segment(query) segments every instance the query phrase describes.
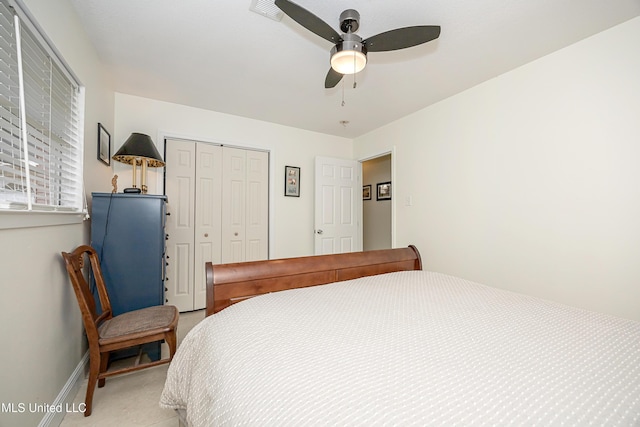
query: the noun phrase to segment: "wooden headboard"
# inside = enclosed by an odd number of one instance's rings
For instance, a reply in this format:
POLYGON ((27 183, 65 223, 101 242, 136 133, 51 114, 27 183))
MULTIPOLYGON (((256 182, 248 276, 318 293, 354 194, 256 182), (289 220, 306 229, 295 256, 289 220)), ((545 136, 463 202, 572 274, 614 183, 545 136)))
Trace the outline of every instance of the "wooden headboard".
POLYGON ((206 263, 206 316, 211 315, 237 302, 262 294, 278 291, 324 284, 390 272, 422 269, 421 257, 416 247, 412 245, 405 248, 302 257, 226 264, 218 264, 206 263))

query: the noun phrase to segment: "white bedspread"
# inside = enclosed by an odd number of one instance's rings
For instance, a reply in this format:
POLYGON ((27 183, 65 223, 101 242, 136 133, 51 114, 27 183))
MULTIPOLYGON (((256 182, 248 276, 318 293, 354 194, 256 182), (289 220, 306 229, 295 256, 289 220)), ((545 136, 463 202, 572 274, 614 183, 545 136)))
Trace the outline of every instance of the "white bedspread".
POLYGON ((162 407, 186 409, 190 426, 343 426, 564 425, 629 426, 640 425, 640 323, 591 312, 492 288, 442 274, 414 271, 388 274, 332 284, 263 295, 232 306, 208 318, 195 327, 183 341, 171 365, 161 399, 162 407))

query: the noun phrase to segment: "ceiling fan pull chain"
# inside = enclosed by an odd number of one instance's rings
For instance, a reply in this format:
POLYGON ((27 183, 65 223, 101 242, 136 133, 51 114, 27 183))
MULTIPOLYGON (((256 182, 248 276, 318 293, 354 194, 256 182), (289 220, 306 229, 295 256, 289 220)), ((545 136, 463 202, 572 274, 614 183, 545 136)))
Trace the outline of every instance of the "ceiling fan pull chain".
MULTIPOLYGON (((356 89, 357 84, 356 81, 356 74, 358 73, 354 73, 353 75, 354 79, 353 85, 353 89, 356 89)), ((354 70, 356 70, 356 56, 354 51, 354 57, 353 55, 354 61, 354 70)))
POLYGON ((345 105, 344 94, 345 86, 344 79, 342 82, 342 101, 341 106, 344 107, 345 105))

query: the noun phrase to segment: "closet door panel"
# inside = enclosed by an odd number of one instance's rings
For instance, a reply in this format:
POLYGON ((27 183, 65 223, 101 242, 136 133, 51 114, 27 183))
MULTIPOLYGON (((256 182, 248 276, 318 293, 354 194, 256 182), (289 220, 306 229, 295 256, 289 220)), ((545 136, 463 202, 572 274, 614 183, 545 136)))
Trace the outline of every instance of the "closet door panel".
POLYGON ((171 166, 166 169, 165 193, 167 197, 167 213, 166 232, 168 236, 167 244, 166 288, 165 297, 169 304, 177 306, 180 311, 189 311, 193 309, 194 251, 195 216, 194 207, 195 185, 195 143, 187 141, 172 140, 167 142, 166 151, 166 163, 171 166))
POLYGON ((227 147, 223 147, 222 204, 222 262, 225 263, 245 261, 245 252, 246 238, 245 234, 246 220, 246 150, 227 147))
POLYGON ((247 160, 246 187, 247 191, 246 200, 246 225, 245 229, 246 237, 246 261, 264 260, 268 258, 268 180, 269 156, 267 152, 253 151, 246 151, 247 160))
POLYGON ((194 310, 205 308, 206 302, 206 280, 204 266, 206 262, 221 263, 221 214, 222 210, 220 201, 222 190, 222 147, 204 143, 196 143, 195 228, 195 239, 194 304, 194 310))
POLYGON ((198 310, 206 306, 206 283, 204 266, 206 262, 223 263, 268 259, 268 204, 269 156, 267 152, 240 149, 193 141, 177 140, 166 140, 166 160, 167 164, 165 190, 169 200, 168 208, 170 212, 167 225, 169 264, 167 268, 167 299, 182 311, 198 310))

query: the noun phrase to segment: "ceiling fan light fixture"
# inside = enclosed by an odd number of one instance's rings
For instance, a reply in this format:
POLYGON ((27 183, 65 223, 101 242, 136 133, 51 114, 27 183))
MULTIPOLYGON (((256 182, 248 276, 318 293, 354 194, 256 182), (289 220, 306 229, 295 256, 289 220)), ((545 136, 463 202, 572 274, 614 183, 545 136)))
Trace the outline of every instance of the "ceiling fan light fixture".
POLYGON ((331 57, 331 67, 337 72, 341 74, 354 74, 362 71, 365 67, 367 60, 365 54, 359 51, 353 50, 344 50, 334 53, 331 57))
POLYGON ((362 71, 365 67, 367 62, 366 49, 362 42, 360 37, 354 34, 343 34, 343 41, 335 45, 331 50, 331 55, 330 59, 331 67, 337 72, 341 74, 354 74, 362 71))

